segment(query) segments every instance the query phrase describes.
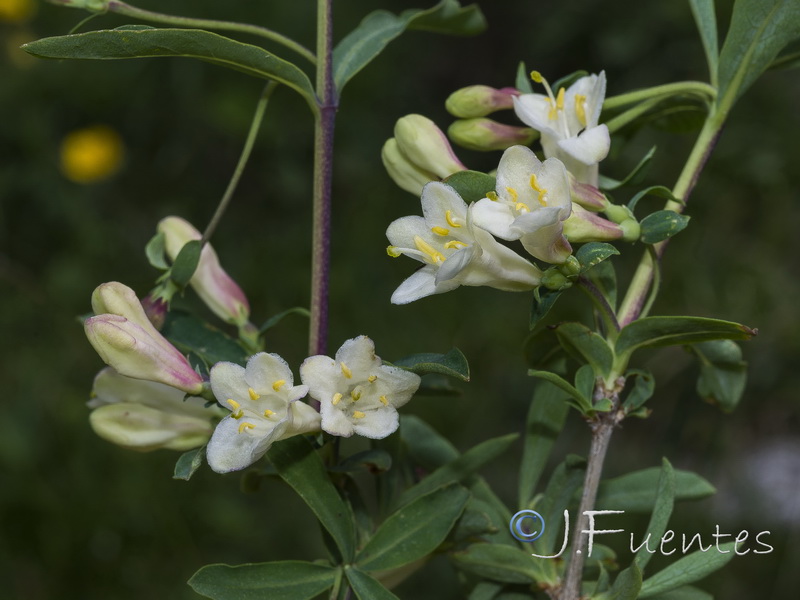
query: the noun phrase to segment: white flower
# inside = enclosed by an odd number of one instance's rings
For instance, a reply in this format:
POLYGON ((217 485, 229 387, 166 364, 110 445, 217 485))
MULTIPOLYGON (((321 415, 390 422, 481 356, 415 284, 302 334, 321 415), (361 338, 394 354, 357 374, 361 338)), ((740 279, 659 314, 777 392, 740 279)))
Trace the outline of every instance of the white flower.
POLYGON ((542 146, 546 157, 555 157, 560 159, 579 182, 597 186, 598 174, 598 163, 607 156, 610 146, 610 138, 607 126, 598 124, 606 89, 605 72, 580 78, 567 89, 560 88, 555 96, 546 80, 535 71, 532 75, 535 81, 543 83, 548 94, 524 94, 514 98, 514 109, 519 119, 541 133, 542 146))
POLYGON ((334 359, 320 355, 307 358, 300 367, 301 380, 309 387, 309 394, 319 401, 323 430, 334 435, 348 437, 354 433, 373 439, 381 439, 393 433, 398 428, 399 418, 396 409, 409 401, 418 388, 421 380, 418 375, 395 367, 383 365, 380 358, 375 355, 373 341, 365 336, 360 336, 345 342, 337 352, 334 359))
POLYGON ((536 258, 551 263, 562 263, 571 253, 571 247, 563 235, 563 221, 568 218, 572 209, 569 178, 563 164, 557 159, 551 158, 542 163, 529 148, 522 146, 513 146, 504 152, 498 167, 496 193, 478 201, 474 207, 474 223, 499 238, 507 240, 520 240, 527 251, 536 258))
POLYGON ((314 409, 298 400, 307 394, 308 389, 306 385, 294 386, 292 373, 288 365, 280 356, 261 352, 251 357, 245 368, 231 362, 219 362, 210 371, 211 388, 219 403, 232 412, 218 424, 207 447, 207 461, 214 472, 223 473, 242 469, 252 464, 265 454, 273 442, 298 434, 319 430, 319 415, 314 409))
POLYGON ((484 230, 473 226, 471 212, 464 201, 452 187, 440 182, 431 182, 424 187, 421 200, 424 216, 408 216, 396 220, 387 228, 387 236, 391 244, 386 251, 394 257, 404 254, 421 262, 425 265, 404 281, 393 294, 391 301, 396 304, 404 304, 429 295, 450 291, 462 285, 473 286, 488 286, 507 291, 521 291, 533 289, 540 283, 541 271, 529 262, 498 242, 484 230))
POLYGON ((87 405, 94 410, 90 413, 90 424, 98 436, 110 442, 132 450, 149 451, 161 448, 183 451, 202 446, 211 436, 214 421, 223 415, 217 406, 206 408, 204 399, 193 397, 185 398, 185 393, 173 387, 160 383, 127 377, 108 367, 99 372, 94 381, 92 393, 93 398, 87 405))

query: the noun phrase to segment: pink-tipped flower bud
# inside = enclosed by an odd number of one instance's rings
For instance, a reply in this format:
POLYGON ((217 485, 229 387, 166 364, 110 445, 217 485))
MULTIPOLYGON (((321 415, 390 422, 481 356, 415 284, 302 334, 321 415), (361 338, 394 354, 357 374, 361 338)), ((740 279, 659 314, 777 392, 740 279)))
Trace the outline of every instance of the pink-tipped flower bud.
POLYGON ((564 223, 563 233, 571 243, 581 243, 617 240, 623 238, 623 231, 620 226, 596 214, 585 209, 579 205, 573 203, 573 209, 571 215, 564 223))
POLYGON ((498 89, 483 85, 473 85, 458 90, 449 96, 445 104, 446 110, 455 117, 466 119, 486 116, 495 112, 513 108, 513 98, 520 95, 519 90, 509 87, 498 89))
MULTIPOLYGON (((217 254, 209 243, 205 243, 196 270, 189 283, 204 303, 219 317, 225 321, 241 327, 248 322, 250 312, 249 303, 243 291, 221 266, 217 254)), ((170 216, 161 220, 158 225, 158 231, 164 234, 166 252, 173 261, 187 242, 201 239, 201 234, 187 221, 177 216, 170 216)))
POLYGON ((595 212, 603 211, 609 204, 605 195, 596 187, 592 185, 578 182, 574 175, 568 173, 570 180, 570 189, 572 201, 586 209, 595 212))
POLYGON ((159 382, 192 394, 199 394, 203 388, 203 379, 191 366, 186 358, 148 323, 148 327, 144 328, 122 316, 111 314, 102 314, 88 319, 84 322, 85 332, 89 341, 104 362, 121 374, 133 378, 159 382))
POLYGON ((483 151, 504 150, 515 145, 522 145, 526 146, 532 143, 538 135, 536 131, 530 128, 506 125, 487 118, 471 118, 453 122, 448 130, 448 135, 453 142, 462 147, 472 150, 483 151))
POLYGON ((437 176, 418 167, 407 158, 399 149, 396 138, 390 138, 385 143, 382 149, 381 156, 383 164, 392 180, 401 188, 419 197, 425 184, 439 179, 437 176))
POLYGON ((168 303, 162 298, 158 296, 153 296, 152 293, 142 299, 141 303, 145 313, 151 323, 159 332, 163 327, 169 307, 168 303))
POLYGON ((397 121, 394 131, 399 151, 412 163, 422 170, 434 174, 437 178, 442 179, 466 168, 456 156, 444 132, 436 126, 434 122, 424 116, 416 114, 412 114, 403 117, 397 121))

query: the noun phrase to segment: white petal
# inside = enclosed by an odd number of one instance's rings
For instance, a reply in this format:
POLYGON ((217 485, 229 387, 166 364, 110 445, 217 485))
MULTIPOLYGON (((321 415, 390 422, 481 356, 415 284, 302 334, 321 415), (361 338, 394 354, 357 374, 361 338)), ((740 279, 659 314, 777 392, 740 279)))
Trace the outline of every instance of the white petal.
POLYGON ((298 401, 291 404, 290 409, 292 413, 292 421, 291 425, 282 436, 282 439, 294 435, 319 431, 321 428, 321 420, 320 413, 307 404, 298 401))
POLYGON ((238 431, 245 419, 234 419, 228 415, 217 426, 207 447, 207 458, 209 465, 215 472, 224 473, 244 469, 260 459, 264 455, 271 445, 275 441, 282 435, 288 426, 288 422, 284 420, 273 424, 265 419, 257 420, 254 429, 238 431))
POLYGON ((426 185, 422 192, 421 203, 423 213, 427 227, 442 226, 447 227, 445 216, 446 212, 450 211, 452 217, 462 220, 466 218, 467 205, 457 192, 449 185, 438 182, 433 182, 426 185))
POLYGON ((514 110, 518 118, 524 123, 540 132, 548 130, 554 133, 550 124, 551 122, 548 117, 551 109, 551 105, 547 96, 540 94, 524 94, 513 98, 514 106, 514 110))
POLYGON ((539 176, 539 182, 542 187, 547 190, 546 199, 548 207, 560 207, 562 211, 559 218, 563 220, 569 216, 572 204, 571 199, 571 188, 568 174, 564 163, 556 158, 549 158, 544 161, 542 170, 539 176))
POLYGON ((210 371, 210 382, 212 390, 219 403, 226 408, 230 409, 227 399, 232 399, 240 403, 245 399, 249 400, 248 386, 245 380, 245 369, 239 365, 229 362, 219 362, 214 365, 210 371))
POLYGON ((403 217, 392 222, 387 229, 386 235, 391 245, 401 248, 416 248, 414 237, 419 236, 425 238, 430 236, 430 231, 425 220, 422 216, 415 215, 403 217))
POLYGON ((597 163, 604 159, 607 155, 610 147, 610 136, 607 126, 605 124, 582 131, 577 137, 562 140, 558 143, 559 149, 570 157, 585 165, 592 165, 597 163))
POLYGON ((562 264, 572 252, 571 246, 562 233, 563 229, 563 224, 559 222, 558 224, 543 228, 532 234, 524 236, 520 240, 527 251, 534 257, 546 262, 553 264, 562 264))
POLYGON ((399 417, 397 411, 393 408, 387 407, 379 410, 367 412, 364 418, 355 420, 353 424, 353 428, 356 434, 373 439, 381 439, 386 437, 398 429, 399 423, 399 417))
POLYGON ((511 208, 508 204, 500 201, 495 201, 485 198, 475 203, 472 207, 472 215, 475 225, 502 239, 511 240, 518 239, 519 236, 511 230, 515 217, 511 208))
POLYGON ((497 187, 499 195, 507 187, 511 187, 523 189, 530 189, 530 176, 534 173, 538 174, 542 168, 542 163, 529 147, 517 145, 505 150, 498 165, 497 174, 497 187))
POLYGON ((514 221, 511 227, 511 231, 515 234, 517 240, 524 235, 534 233, 543 228, 548 227, 560 222, 560 217, 561 209, 558 207, 539 207, 530 212, 519 215, 514 221))
POLYGON ((470 246, 459 249, 449 256, 440 266, 435 276, 435 282, 437 286, 458 276, 470 263, 475 255, 475 246, 470 246))
POLYGON ((378 378, 375 383, 378 387, 378 396, 385 396, 390 406, 398 408, 406 404, 417 390, 421 382, 421 378, 416 374, 397 367, 382 365, 378 374, 378 378))
POLYGON ((306 386, 311 397, 323 403, 328 402, 340 387, 344 387, 343 381, 344 377, 340 365, 332 358, 322 355, 308 357, 300 366, 300 373, 301 379, 306 386))
POLYGON ((391 303, 396 304, 406 304, 424 297, 437 293, 435 281, 435 267, 431 266, 425 266, 417 271, 401 283, 391 296, 391 303))
POLYGON ((375 349, 374 342, 368 337, 364 335, 345 341, 337 351, 335 357, 336 361, 347 366, 352 376, 347 383, 351 385, 365 380, 381 365, 381 361, 375 354, 375 349))
POLYGON ((264 352, 260 352, 249 359, 245 370, 245 382, 259 394, 264 394, 273 393, 273 386, 274 382, 281 380, 285 381, 285 385, 289 388, 293 386, 293 375, 287 362, 277 354, 269 354, 264 352))
POLYGON ((342 410, 334 406, 329 402, 323 402, 320 407, 321 421, 321 426, 322 430, 332 435, 343 437, 349 437, 353 435, 354 429, 352 422, 347 417, 342 410))

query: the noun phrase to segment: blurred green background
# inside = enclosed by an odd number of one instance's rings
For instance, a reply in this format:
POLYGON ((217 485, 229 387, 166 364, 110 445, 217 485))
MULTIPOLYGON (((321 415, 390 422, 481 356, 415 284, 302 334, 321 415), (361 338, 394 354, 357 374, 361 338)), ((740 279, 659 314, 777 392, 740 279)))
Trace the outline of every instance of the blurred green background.
MULTIPOLYGON (((89 430, 85 402, 100 361, 86 341, 76 316, 89 312, 89 294, 101 282, 119 279, 145 295, 156 275, 141 251, 162 217, 176 213, 202 227, 210 216, 236 163, 262 83, 217 67, 181 59, 102 62, 37 61, 17 49, 25 41, 68 32, 85 14, 31 0, 31 14, 14 13, 12 0, 0 0, 0 200, 0 373, 6 385, 0 433, 0 570, 4 599, 196 598, 184 582, 199 566, 211 562, 242 563, 284 558, 312 559, 322 555, 319 534, 308 510, 281 484, 268 481, 258 493, 242 495, 237 474, 221 477, 204 469, 188 483, 170 479, 176 455, 165 451, 139 455, 101 441, 89 430), (59 147, 66 134, 99 123, 117 130, 127 151, 118 174, 94 184, 71 183, 59 169, 59 147)), ((388 260, 384 232, 391 219, 419 212, 419 201, 392 185, 380 162, 380 149, 400 115, 422 112, 444 127, 451 121, 442 104, 452 90, 475 83, 512 86, 518 60, 554 79, 577 69, 607 70, 609 95, 663 82, 706 78, 704 59, 687 2, 568 0, 558 3, 482 0, 490 29, 477 38, 447 38, 416 32, 405 35, 360 74, 344 92, 337 125, 330 347, 364 332, 375 340, 379 354, 390 359, 416 352, 462 348, 472 364, 473 379, 460 398, 418 398, 404 409, 428 420, 463 449, 494 435, 521 430, 531 390, 522 354, 530 296, 469 287, 401 307, 389 305, 390 293, 414 268, 408 259, 388 260)), ((677 507, 672 529, 690 534, 768 530, 774 553, 741 557, 700 586, 727 600, 795 598, 800 558, 800 442, 798 416, 799 362, 800 151, 798 147, 800 82, 796 72, 768 72, 738 104, 690 203, 691 225, 669 248, 657 312, 720 317, 759 327, 760 335, 744 347, 751 373, 742 406, 729 416, 700 401, 693 390, 698 368, 682 349, 656 350, 641 358, 660 384, 651 419, 626 421, 613 440, 605 472, 609 477, 657 464, 666 455, 676 467, 698 471, 719 489, 716 498, 677 507)), ((234 203, 213 241, 224 265, 249 294, 256 323, 292 306, 307 305, 310 251, 311 159, 312 122, 302 102, 286 89, 275 96, 234 203)), ((314 2, 142 0, 140 7, 172 13, 266 24, 313 48, 314 2)), ((647 184, 673 184, 694 137, 644 126, 616 145, 604 166, 607 175, 622 177, 652 145, 659 146, 647 184)), ((402 598, 458 598, 443 588, 455 578, 446 562, 436 560, 397 590, 402 598)), ((305 356, 306 322, 292 316, 270 333, 267 347, 297 366, 305 356)), ((519 445, 485 473, 510 505, 515 497, 519 445)), ((337 40, 378 4, 352 0, 336 5, 337 40)), ((586 427, 573 417, 555 454, 587 452, 586 427)), ((472 168, 493 169, 499 156, 457 151, 472 168)), ((114 27, 130 21, 106 15, 87 27, 114 27)), ((391 0, 379 5, 395 12, 418 4, 391 0)), ((732 3, 717 2, 723 32, 732 3)), ((630 558, 623 539, 618 551, 624 565, 630 558)), ((640 252, 634 249, 619 265, 631 265, 640 252)), ((642 531, 647 521, 632 519, 628 527, 642 531)), ((617 194, 624 202, 637 190, 617 194)))

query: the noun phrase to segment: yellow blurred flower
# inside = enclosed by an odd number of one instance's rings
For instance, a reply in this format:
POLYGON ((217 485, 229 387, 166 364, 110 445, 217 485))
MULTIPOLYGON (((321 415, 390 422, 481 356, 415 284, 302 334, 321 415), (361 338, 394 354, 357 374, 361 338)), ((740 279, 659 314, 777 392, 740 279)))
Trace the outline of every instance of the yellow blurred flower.
POLYGON ((119 134, 110 127, 103 125, 95 125, 89 127, 73 131, 66 135, 61 144, 60 157, 61 170, 67 178, 76 183, 91 183, 105 179, 116 173, 121 165, 124 154, 124 144, 119 134))
POLYGON ((21 23, 30 19, 34 14, 38 7, 35 0, 0 0, 0 21, 15 23, 21 23))

